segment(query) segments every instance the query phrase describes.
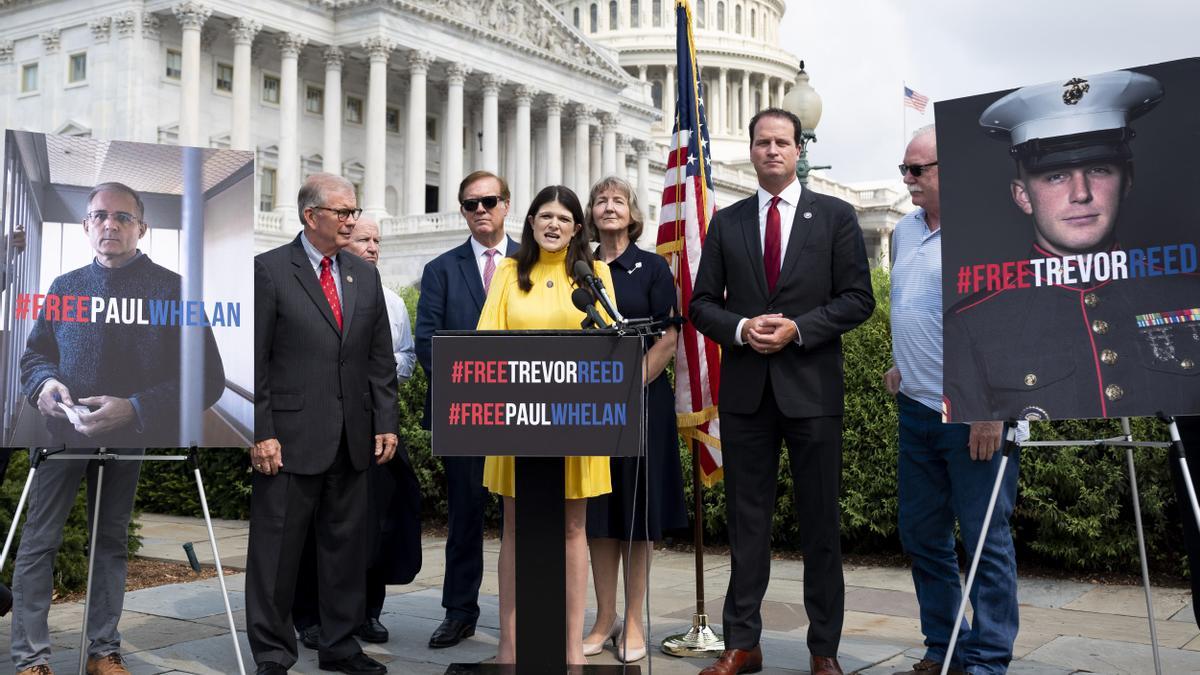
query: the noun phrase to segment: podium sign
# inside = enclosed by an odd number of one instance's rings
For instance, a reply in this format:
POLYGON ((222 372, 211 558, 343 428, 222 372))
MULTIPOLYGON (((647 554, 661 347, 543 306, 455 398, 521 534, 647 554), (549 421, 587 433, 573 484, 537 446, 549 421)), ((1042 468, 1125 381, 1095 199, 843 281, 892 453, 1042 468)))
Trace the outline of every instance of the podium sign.
POLYGON ((619 335, 616 331, 439 331, 432 340, 431 446, 434 456, 508 455, 534 457, 590 456, 634 456, 638 455, 642 414, 642 349, 639 337, 619 335))

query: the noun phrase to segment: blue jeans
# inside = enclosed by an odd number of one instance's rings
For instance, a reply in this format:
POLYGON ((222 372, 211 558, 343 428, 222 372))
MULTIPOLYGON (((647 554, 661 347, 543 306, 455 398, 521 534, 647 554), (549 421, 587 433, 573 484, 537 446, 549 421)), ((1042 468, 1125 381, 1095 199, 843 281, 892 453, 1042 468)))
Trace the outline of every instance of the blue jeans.
MULTIPOLYGON (((998 450, 988 462, 971 460, 968 445, 970 427, 965 424, 943 424, 938 413, 899 393, 899 528, 902 545, 912 559, 912 574, 920 611, 921 630, 925 638, 926 659, 944 662, 962 593, 953 527, 957 518, 968 557, 974 554, 1002 455, 998 450)), ((1009 523, 1016 497, 1019 455, 1015 451, 1010 457, 970 595, 975 625, 962 624, 951 666, 973 674, 1006 673, 1019 625, 1015 553, 1009 523)))

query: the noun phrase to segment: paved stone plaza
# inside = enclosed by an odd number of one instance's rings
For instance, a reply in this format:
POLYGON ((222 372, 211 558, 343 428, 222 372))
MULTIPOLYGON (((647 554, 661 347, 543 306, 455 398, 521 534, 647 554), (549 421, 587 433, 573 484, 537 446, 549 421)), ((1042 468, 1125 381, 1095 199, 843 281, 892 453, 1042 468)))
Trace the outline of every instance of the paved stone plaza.
MULTIPOLYGON (((1020 674, 1115 673, 1152 673, 1154 668, 1142 588, 1025 578, 1020 582, 1021 626, 1011 672, 1020 674)), ((167 673, 225 674, 237 671, 216 578, 131 592, 127 597, 121 625, 128 664, 136 675, 167 673)), ((481 662, 494 656, 497 630, 497 585, 495 570, 499 541, 486 542, 486 569, 480 603, 483 611, 476 636, 449 650, 428 650, 426 641, 441 619, 440 594, 444 541, 426 538, 423 571, 411 585, 391 588, 382 620, 392 634, 389 644, 366 646, 368 652, 398 674, 441 674, 451 662, 481 662)), ((846 620, 839 660, 847 672, 885 674, 906 667, 922 655, 917 608, 907 569, 876 567, 846 567, 846 620)), ((802 603, 802 562, 776 560, 764 613, 766 673, 807 673, 806 620, 802 603)), ((691 554, 659 551, 655 556, 650 583, 653 643, 688 626, 694 607, 694 559, 691 554)), ((1155 588, 1155 612, 1164 673, 1200 673, 1200 632, 1194 623, 1189 594, 1185 589, 1155 588)), ((143 557, 183 560, 182 542, 192 541, 201 560, 212 561, 202 520, 142 515, 143 557)), ((82 602, 57 604, 50 614, 56 673, 71 673, 77 666, 82 602)), ((247 522, 215 522, 224 563, 237 569, 245 565, 247 522)), ((727 556, 707 556, 705 564, 709 615, 718 621, 729 568, 727 556)), ((708 660, 679 659, 655 653, 652 664, 641 661, 642 674, 695 674, 708 660)), ((243 574, 226 577, 248 671, 252 672, 244 629, 243 574)), ((301 659, 292 672, 317 674, 316 653, 301 647, 301 659)), ((0 619, 0 643, 7 654, 10 618, 0 619)), ((591 663, 617 663, 611 647, 591 663)), ((6 661, 0 672, 12 672, 6 661)))

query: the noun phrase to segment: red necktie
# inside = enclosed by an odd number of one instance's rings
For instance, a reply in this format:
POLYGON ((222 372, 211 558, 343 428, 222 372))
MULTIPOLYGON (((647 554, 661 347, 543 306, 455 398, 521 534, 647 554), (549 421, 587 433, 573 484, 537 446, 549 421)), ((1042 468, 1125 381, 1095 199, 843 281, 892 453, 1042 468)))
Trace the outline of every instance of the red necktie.
POLYGON ((777 206, 781 198, 775 195, 771 200, 767 213, 764 243, 763 263, 769 294, 774 292, 779 276, 781 264, 781 218, 777 206))
POLYGON ((319 281, 326 298, 329 303, 337 325, 340 331, 342 329, 343 323, 341 307, 331 270, 332 264, 332 260, 328 257, 323 257, 321 264, 321 269, 319 281))
POLYGON ((492 279, 496 270, 495 255, 499 254, 495 248, 484 251, 487 258, 483 273, 483 283, 485 290, 485 295, 489 292, 492 279))

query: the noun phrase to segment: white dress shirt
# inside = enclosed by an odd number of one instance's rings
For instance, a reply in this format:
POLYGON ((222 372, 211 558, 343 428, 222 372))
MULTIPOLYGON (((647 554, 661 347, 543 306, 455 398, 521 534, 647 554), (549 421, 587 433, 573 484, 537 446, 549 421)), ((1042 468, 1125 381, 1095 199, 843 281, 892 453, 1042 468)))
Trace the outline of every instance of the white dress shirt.
MULTIPOLYGON (((776 206, 780 216, 780 268, 783 265, 795 215, 802 192, 802 186, 799 180, 794 180, 779 194, 780 200, 776 206)), ((765 238, 768 212, 771 200, 775 196, 760 186, 757 191, 758 203, 758 219, 760 243, 760 249, 765 253, 765 238)), ((734 338, 736 344, 743 345, 742 334, 743 326, 750 318, 744 318, 739 321, 734 338)), ((795 342, 798 346, 803 343, 797 325, 795 342)))
POLYGON ((416 360, 415 346, 410 326, 410 318, 405 304, 401 297, 385 285, 382 289, 384 294, 392 341, 397 375, 399 384, 403 384, 413 373, 416 360))
MULTIPOLYGON (((471 236, 470 241, 482 282, 484 271, 488 257, 486 253, 489 249, 471 236)), ((495 248, 496 253, 493 257, 496 265, 506 256, 507 242, 507 236, 504 236, 495 248)))

